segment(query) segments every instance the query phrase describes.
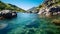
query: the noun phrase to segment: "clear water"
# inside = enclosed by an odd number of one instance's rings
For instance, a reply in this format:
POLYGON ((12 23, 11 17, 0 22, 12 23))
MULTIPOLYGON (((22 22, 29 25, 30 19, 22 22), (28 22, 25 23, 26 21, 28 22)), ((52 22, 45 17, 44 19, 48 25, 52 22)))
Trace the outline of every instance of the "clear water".
MULTIPOLYGON (((37 14, 24 13, 17 13, 17 17, 12 19, 10 19, 0 20, 0 25, 1 23, 5 25, 1 27, 3 28, 0 27, 0 34, 56 34, 57 31, 56 27, 55 26, 55 25, 50 22, 52 20, 45 18, 39 18, 37 14)), ((59 32, 57 33, 58 34, 59 34, 59 32)))

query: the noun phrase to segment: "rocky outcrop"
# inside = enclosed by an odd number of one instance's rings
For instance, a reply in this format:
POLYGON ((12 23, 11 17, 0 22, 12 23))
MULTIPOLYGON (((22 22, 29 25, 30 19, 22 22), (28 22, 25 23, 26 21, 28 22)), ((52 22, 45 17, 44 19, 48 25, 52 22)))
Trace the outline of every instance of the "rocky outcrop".
POLYGON ((0 13, 0 17, 7 18, 12 18, 17 16, 17 13, 15 11, 7 10, 2 10, 0 13))
POLYGON ((40 9, 38 14, 41 15, 47 16, 51 16, 60 15, 60 6, 56 6, 56 7, 44 8, 40 9))
POLYGON ((40 6, 39 7, 39 13, 37 13, 41 16, 39 17, 43 16, 41 17, 46 17, 51 18, 52 22, 53 23, 58 26, 60 26, 60 0, 45 0, 45 2, 40 6), (56 20, 55 21, 55 19, 56 19, 56 20))
POLYGON ((50 16, 60 15, 60 0, 45 0, 44 3, 39 6, 39 14, 38 12, 39 15, 50 16))
POLYGON ((51 8, 49 12, 51 12, 53 16, 54 15, 60 15, 60 5, 59 7, 55 7, 51 8))

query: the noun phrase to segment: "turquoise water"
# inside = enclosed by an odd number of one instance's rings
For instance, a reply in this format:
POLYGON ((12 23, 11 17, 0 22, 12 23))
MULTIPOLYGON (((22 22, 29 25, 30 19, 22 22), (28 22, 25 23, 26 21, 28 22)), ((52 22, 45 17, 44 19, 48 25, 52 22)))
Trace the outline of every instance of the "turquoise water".
MULTIPOLYGON (((1 27, 0 28, 0 34, 56 34, 57 31, 56 27, 54 27, 56 26, 49 21, 52 21, 46 18, 39 18, 37 14, 30 13, 32 14, 28 13, 17 13, 17 17, 12 19, 8 19, 0 20, 0 24, 4 25, 1 27)), ((57 33, 58 34, 59 34, 59 32, 57 33)))
POLYGON ((0 29, 0 33, 2 34, 4 34, 11 30, 11 29, 15 29, 15 28, 19 27, 23 28, 21 27, 25 27, 25 25, 26 25, 33 22, 37 20, 38 18, 37 14, 33 14, 23 13, 17 13, 17 17, 12 19, 10 19, 0 20, 0 23, 6 24, 8 25, 4 28, 0 29), (3 32, 4 32, 5 33, 3 33, 3 32))

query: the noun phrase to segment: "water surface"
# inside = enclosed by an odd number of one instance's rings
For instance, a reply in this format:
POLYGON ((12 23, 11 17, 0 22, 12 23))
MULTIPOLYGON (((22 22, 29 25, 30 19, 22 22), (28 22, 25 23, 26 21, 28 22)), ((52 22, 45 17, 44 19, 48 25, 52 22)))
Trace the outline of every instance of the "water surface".
MULTIPOLYGON (((32 14, 28 13, 17 13, 17 17, 12 19, 8 19, 0 20, 0 24, 4 25, 1 27, 0 28, 0 34, 54 34, 56 33, 57 29, 56 29, 54 24, 52 24, 50 19, 44 18, 39 18, 37 14, 30 13, 32 14), (3 32, 4 32, 5 33, 3 33, 3 32)), ((59 33, 58 32, 58 34, 59 34, 59 33)))

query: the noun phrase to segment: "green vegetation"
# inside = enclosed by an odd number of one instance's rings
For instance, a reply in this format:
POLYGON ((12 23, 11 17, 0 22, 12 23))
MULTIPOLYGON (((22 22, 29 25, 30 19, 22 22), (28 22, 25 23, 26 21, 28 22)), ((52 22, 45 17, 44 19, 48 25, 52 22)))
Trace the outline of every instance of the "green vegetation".
POLYGON ((41 5, 39 5, 39 8, 44 7, 48 7, 60 5, 60 0, 45 0, 45 2, 41 5))
POLYGON ((38 7, 41 8, 43 6, 41 5, 38 7))
POLYGON ((21 12, 26 12, 26 11, 14 5, 5 3, 1 1, 0 2, 0 10, 11 10, 21 12))

